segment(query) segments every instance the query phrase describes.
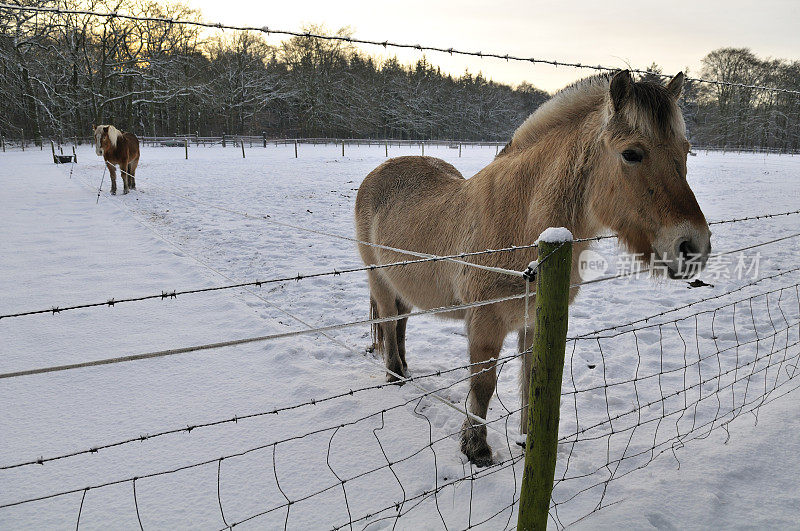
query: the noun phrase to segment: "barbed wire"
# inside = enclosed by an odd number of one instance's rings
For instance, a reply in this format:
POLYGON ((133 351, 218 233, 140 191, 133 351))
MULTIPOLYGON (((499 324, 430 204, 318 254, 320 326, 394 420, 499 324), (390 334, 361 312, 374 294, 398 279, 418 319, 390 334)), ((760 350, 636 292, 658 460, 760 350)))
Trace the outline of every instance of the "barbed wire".
MULTIPOLYGON (((160 300, 173 299, 180 295, 195 294, 247 287, 260 287, 268 284, 295 281, 396 267, 494 254, 534 249, 538 247, 538 242, 533 244, 517 245, 496 249, 489 249, 439 256, 432 255, 422 258, 355 267, 334 268, 334 270, 292 275, 286 275, 264 280, 255 280, 220 286, 170 291, 164 290, 156 294, 128 297, 113 297, 103 301, 63 306, 52 305, 48 308, 10 313, 0 315, 0 320, 42 314, 56 314, 74 310, 103 307, 113 307, 120 304, 150 300, 160 300)), ((726 224, 800 214, 800 210, 791 211, 708 222, 709 225, 726 224)), ((268 219, 268 215, 258 216, 208 203, 174 193, 172 194, 192 202, 244 216, 250 219, 265 220, 278 223, 274 220, 268 219)), ((601 235, 593 237, 573 239, 573 244, 617 238, 617 235, 601 235)), ((367 244, 358 240, 333 233, 324 233, 327 235, 367 244)), ((458 260, 458 263, 471 265, 486 269, 487 267, 458 260)), ((406 252, 411 255, 417 252, 391 248, 397 252, 406 252)), ((748 249, 747 247, 727 252, 727 254, 748 249)), ((759 245, 765 245, 779 240, 772 240, 759 245)), ((289 227, 306 229, 295 225, 289 227)), ((504 268, 501 272, 511 272, 504 268)))
MULTIPOLYGON (((613 358, 605 350, 610 346, 602 344, 603 337, 588 338, 595 341, 602 362, 603 384, 578 388, 573 372, 574 354, 570 357, 570 370, 574 391, 561 394, 574 396, 575 404, 576 431, 574 436, 561 441, 562 445, 572 445, 567 462, 569 468, 569 459, 584 457, 574 454, 576 445, 599 444, 606 447, 605 463, 593 472, 567 476, 567 468, 557 486, 594 478, 596 473, 603 472, 609 475, 593 485, 580 488, 575 496, 555 499, 552 504, 557 525, 561 525, 558 510, 564 511, 567 502, 601 487, 602 494, 594 512, 609 505, 604 504, 607 490, 610 483, 646 466, 658 456, 666 452, 675 450, 689 441, 710 434, 714 429, 727 428, 730 421, 746 412, 747 407, 757 415, 759 408, 780 397, 774 392, 786 389, 796 377, 799 352, 789 355, 789 349, 797 346, 800 339, 790 342, 789 334, 796 326, 800 335, 800 320, 788 319, 781 305, 781 297, 792 288, 797 299, 797 307, 800 312, 800 298, 797 284, 736 301, 716 309, 699 312, 690 317, 695 317, 695 338, 697 345, 697 361, 688 359, 687 343, 676 323, 675 332, 684 346, 682 366, 665 369, 663 355, 665 340, 661 337, 652 345, 661 347, 661 362, 657 371, 640 375, 639 367, 647 358, 647 353, 639 350, 639 329, 624 332, 635 339, 637 362, 635 375, 632 379, 608 378, 606 371, 614 366, 613 358), (732 307, 733 345, 722 349, 718 347, 701 356, 700 349, 698 317, 712 313, 710 338, 717 344, 719 334, 715 332, 715 320, 721 308, 732 307), (597 414, 591 411, 578 413, 578 395, 591 395, 599 390, 604 396, 606 419, 591 421, 597 414), (633 393, 629 400, 636 400, 637 408, 629 413, 617 412, 609 394, 609 389, 618 389, 618 394, 625 386, 633 386, 633 393), (746 335, 737 332, 736 309, 743 301, 749 301, 750 316, 755 337, 747 341, 746 335), (760 333, 752 303, 759 297, 765 297, 768 320, 773 332, 760 333), (641 397, 638 385, 658 377, 660 400, 641 397), (680 416, 675 423, 675 434, 657 442, 659 428, 664 420, 680 416), (633 436, 655 424, 656 428, 653 443, 642 446, 633 436), (777 307, 786 326, 777 327, 770 312, 770 301, 775 293, 779 293, 777 307), (718 404, 716 411, 705 420, 698 412, 700 406, 715 396, 718 404), (704 377, 702 371, 704 361, 716 359, 720 370, 704 377), (764 375, 764 392, 752 391, 748 402, 748 392, 751 388, 751 380, 764 375), (676 382, 673 389, 662 389, 662 379, 669 383, 673 375, 683 372, 683 383, 676 382), (721 391, 731 392, 731 408, 722 408, 721 391), (661 416, 646 419, 645 414, 659 404, 663 407, 661 416), (623 438, 624 447, 612 456, 612 439, 623 438), (731 366, 722 367, 722 355, 735 353, 735 360, 731 366), (683 405, 667 412, 668 402, 683 398, 683 405), (716 391, 704 396, 703 389, 716 382, 716 391), (744 358, 746 350, 754 347, 756 352, 752 360, 744 358), (777 339, 786 333, 786 345, 775 348, 777 339), (745 385, 740 403, 735 400, 740 384, 745 385), (637 417, 631 427, 621 423, 635 414, 637 417), (683 418, 692 423, 691 429, 680 429, 683 418), (696 365, 697 381, 686 380, 696 365), (688 394, 699 390, 699 398, 689 401, 688 394), (772 340, 772 345, 762 353, 759 348, 772 340), (723 386, 723 379, 731 375, 734 379, 723 386), (642 463, 635 460, 649 455, 649 459, 642 463), (782 358, 773 356, 784 353, 782 358)), ((356 522, 369 522, 380 513, 380 519, 393 518, 397 521, 424 502, 432 499, 444 526, 449 527, 445 515, 439 505, 437 496, 447 489, 467 481, 471 484, 490 475, 510 468, 512 472, 520 457, 511 452, 512 446, 506 428, 506 440, 510 453, 488 468, 470 472, 451 480, 440 481, 435 446, 460 433, 453 431, 435 439, 431 420, 419 411, 424 398, 435 398, 438 392, 469 380, 471 375, 399 404, 353 421, 332 425, 237 453, 171 469, 57 493, 0 506, 4 508, 65 495, 82 493, 78 515, 79 524, 87 491, 131 482, 137 518, 141 526, 142 517, 137 496, 137 481, 173 473, 192 467, 212 466, 216 468, 216 494, 220 517, 227 528, 285 509, 284 528, 288 527, 292 508, 297 503, 336 489, 342 489, 349 520, 335 528, 350 527, 356 522), (396 460, 381 451, 386 463, 355 474, 340 474, 333 469, 330 456, 335 436, 345 427, 381 415, 381 429, 385 429, 384 417, 386 412, 416 403, 414 413, 423 417, 429 426, 429 443, 396 460), (286 501, 235 523, 223 509, 220 479, 223 461, 260 450, 272 449, 272 466, 276 483, 286 501), (327 465, 336 480, 329 485, 312 484, 313 492, 288 496, 281 487, 277 467, 277 448, 303 438, 322 433, 331 433, 327 448, 327 465), (402 501, 362 516, 352 512, 346 487, 354 480, 377 472, 391 470, 403 492, 402 501), (392 468, 430 450, 433 454, 434 486, 416 494, 410 489, 406 490, 399 476, 392 468), (396 508, 396 515, 388 517, 382 514, 396 508)), ((467 529, 488 521, 509 510, 509 521, 516 503, 517 483, 514 475, 514 487, 510 497, 511 502, 481 521, 467 525, 467 529)), ((506 408, 495 389, 495 394, 505 410, 500 418, 484 421, 486 425, 501 422, 508 424, 510 417, 520 411, 506 408)), ((785 240, 795 236, 788 236, 746 247, 746 249, 785 240)), ((497 363, 500 370, 511 360, 520 355, 512 355, 497 363)), ((670 323, 659 323, 648 328, 659 327, 659 331, 670 323)), ((786 271, 772 276, 776 277, 791 271, 786 271)), ((740 250, 716 254, 719 256, 740 250)), ((795 386, 784 393, 794 391, 795 386)), ((616 338, 623 334, 608 336, 616 338)), ((615 341, 612 346, 622 344, 615 341)), ((598 400, 594 394, 591 400, 598 400)))
MULTIPOLYGON (((640 370, 646 358, 640 347, 640 337, 637 330, 624 332, 634 343, 637 360, 634 377, 627 381, 623 379, 609 380, 606 371, 610 355, 604 352, 608 347, 631 348, 616 339, 603 345, 599 339, 596 343, 602 365, 602 383, 593 387, 578 387, 575 365, 577 342, 573 342, 572 353, 569 358, 569 379, 573 388, 574 429, 559 437, 559 442, 568 446, 568 456, 554 488, 550 511, 560 528, 564 527, 558 513, 560 507, 582 496, 593 496, 592 492, 599 493, 599 501, 591 502, 594 508, 579 518, 584 518, 602 508, 609 483, 643 468, 664 452, 675 452, 691 439, 708 437, 715 429, 726 429, 732 420, 749 410, 758 415, 758 408, 776 398, 775 391, 786 387, 796 379, 800 351, 788 353, 800 344, 800 295, 797 284, 747 298, 728 305, 733 338, 723 339, 718 327, 720 314, 719 309, 711 315, 711 335, 705 340, 714 342, 708 354, 702 354, 699 318, 695 315, 693 351, 698 357, 692 362, 686 362, 690 356, 688 338, 675 323, 673 334, 683 345, 684 365, 665 370, 665 332, 671 327, 661 324, 654 345, 657 357, 655 370, 642 376, 640 370), (588 393, 585 404, 605 397, 605 417, 587 424, 579 411, 579 393, 588 393), (588 447, 593 447, 597 456, 603 456, 605 464, 588 472, 580 466, 576 474, 569 474, 574 453, 584 454, 588 447), (622 387, 614 393, 616 407, 612 406, 610 389, 615 385, 621 385, 630 392, 623 403, 634 402, 633 408, 619 412, 622 387), (737 326, 736 306, 747 310, 738 318, 753 325, 747 328, 752 339, 744 342, 737 326), (752 381, 763 373, 763 391, 748 401, 747 397, 752 381), (762 299, 766 309, 764 323, 757 325, 754 301, 762 299), (678 416, 671 434, 659 441, 659 435, 664 433, 663 420, 678 416), (652 442, 636 442, 635 434, 644 430, 652 442), (641 386, 644 380, 658 377, 658 386, 641 386), (600 474, 606 476, 596 483, 586 485, 584 481, 600 474), (777 319, 787 326, 777 328, 772 311, 781 312, 777 319), (722 392, 729 394, 731 404, 723 406, 722 392), (723 350, 719 346, 720 341, 728 341, 732 344, 723 350), (566 486, 577 482, 580 488, 571 490, 566 486), (620 473, 624 462, 634 463, 620 473), (786 314, 791 308, 794 317, 790 320, 786 314), (612 451, 612 437, 619 442, 612 451), (697 396, 689 402, 688 395, 696 392, 697 396), (752 360, 745 356, 754 350, 752 360), (759 332, 765 325, 769 333, 759 332), (765 351, 759 347, 772 343, 765 351), (689 369, 696 366, 694 377, 689 369)), ((798 388, 793 386, 784 395, 798 388)))
MULTIPOLYGON (((471 363, 444 370, 438 370, 434 372, 417 376, 408 377, 391 372, 399 381, 369 386, 357 390, 350 389, 346 392, 319 399, 314 399, 298 404, 256 413, 236 416, 221 420, 186 425, 185 427, 163 430, 150 435, 142 435, 125 439, 117 442, 94 446, 88 449, 71 452, 48 458, 39 458, 11 465, 0 465, 0 470, 10 469, 35 464, 45 464, 43 463, 96 452, 102 449, 110 448, 172 434, 184 432, 190 433, 193 429, 231 423, 236 423, 240 420, 275 414, 309 405, 314 405, 360 392, 409 383, 463 369, 469 369, 483 365, 494 364, 499 361, 506 361, 523 355, 530 352, 530 348, 526 351, 520 352, 513 355, 497 358, 487 361, 471 363)), ((330 338, 348 350, 356 350, 347 345, 328 336, 330 338)), ((555 250, 544 257, 537 267, 546 261, 548 257, 555 253, 555 250)), ((303 324, 308 324, 297 317, 283 311, 303 324)), ((524 296, 528 297, 532 294, 528 289, 524 296)), ((417 387, 425 393, 427 389, 417 387)), ((485 420, 478 418, 479 422, 485 420)), ((559 245, 556 250, 561 249, 559 245)))
POLYGON ((776 213, 771 213, 759 215, 737 218, 728 219, 724 220, 720 220, 708 222, 708 225, 713 225, 734 223, 755 220, 765 219, 791 215, 800 214, 800 209, 791 211, 776 213))
POLYGON ((424 258, 394 262, 383 264, 373 264, 365 266, 335 269, 328 271, 315 272, 290 276, 285 276, 262 280, 256 280, 220 286, 182 290, 163 291, 159 294, 153 294, 133 297, 111 298, 104 301, 80 304, 69 306, 53 306, 47 309, 34 310, 0 315, 0 319, 27 316, 41 314, 56 314, 73 310, 100 307, 112 307, 122 303, 137 302, 148 300, 158 300, 173 299, 180 295, 194 294, 249 287, 261 287, 268 284, 279 283, 331 276, 338 276, 349 273, 369 271, 393 267, 399 267, 423 263, 436 262, 456 258, 462 258, 502 252, 507 252, 538 247, 537 244, 528 245, 461 253, 438 257, 424 258))
MULTIPOLYGON (((359 320, 318 327, 310 327, 306 329, 223 341, 110 358, 24 370, 0 373, 0 379, 4 379, 105 365, 156 358, 166 357, 205 350, 212 350, 225 347, 281 339, 303 335, 328 332, 340 329, 358 326, 384 323, 422 315, 432 315, 457 311, 526 298, 526 293, 515 295, 409 312, 391 316, 359 320)), ((648 271, 647 268, 599 278, 570 285, 570 289, 599 282, 609 281, 632 276, 648 271)), ((800 236, 800 232, 792 235, 729 251, 718 253, 714 256, 721 256, 778 242, 791 238, 800 236)), ((535 295, 534 291, 529 295, 535 295)))
MULTIPOLYGON (((702 298, 692 302, 665 310, 648 316, 624 323, 602 328, 570 338, 571 339, 581 339, 588 338, 607 331, 616 330, 644 322, 646 323, 653 319, 672 313, 706 302, 722 298, 756 285, 762 282, 800 271, 800 266, 786 270, 770 275, 761 277, 743 285, 728 291, 707 297, 702 298)), ((691 317, 698 314, 693 314, 687 317, 691 317)))
POLYGON ((278 407, 253 413, 237 415, 218 420, 185 424, 180 427, 161 430, 151 433, 147 433, 107 443, 99 444, 86 448, 55 455, 50 457, 40 457, 10 464, 0 465, 0 470, 8 470, 33 465, 42 465, 46 463, 84 455, 98 453, 99 451, 180 433, 190 433, 198 429, 218 426, 226 424, 237 424, 241 421, 267 416, 276 415, 282 412, 323 404, 337 399, 351 397, 365 392, 389 388, 395 388, 406 383, 438 377, 454 372, 490 364, 510 361, 525 354, 523 351, 513 354, 486 361, 465 364, 447 369, 442 369, 414 376, 407 376, 396 382, 385 382, 357 388, 351 388, 345 391, 319 398, 313 398, 291 405, 278 407))
MULTIPOLYGON (((105 482, 81 488, 71 489, 45 495, 0 504, 0 509, 11 507, 44 500, 84 491, 93 490, 138 480, 170 474, 219 462, 219 461, 243 456, 254 452, 301 439, 314 435, 344 428, 387 413, 421 401, 437 393, 469 380, 473 375, 468 375, 447 384, 395 404, 370 413, 349 421, 337 423, 296 435, 245 449, 241 451, 160 471, 105 482)), ((407 460, 425 450, 427 446, 409 455, 396 461, 388 461, 386 465, 371 470, 358 476, 374 472, 407 460)), ((433 441, 432 444, 444 441, 461 432, 452 432, 433 441)), ((503 360, 490 360, 498 366, 502 366, 514 357, 503 360)), ((496 423, 506 418, 502 416, 492 420, 484 420, 483 424, 496 423)), ((477 372, 495 370, 494 366, 477 372)), ((334 487, 329 487, 315 493, 316 494, 329 490, 334 487)), ((346 392, 342 397, 351 395, 346 392)), ((29 463, 25 463, 17 466, 24 466, 29 463)), ((505 415, 518 412, 517 410, 505 415)))
POLYGON ((312 334, 323 333, 345 328, 395 321, 410 317, 424 315, 431 315, 469 309, 524 298, 525 294, 515 295, 417 311, 399 315, 353 321, 308 329, 304 329, 204 344, 111 358, 25 370, 4 373, 0 373, 0 379, 11 378, 53 372, 133 361, 171 356, 193 352, 267 341, 312 334))
MULTIPOLYGON (((334 35, 324 35, 307 32, 263 27, 230 25, 209 22, 182 20, 169 17, 152 17, 112 12, 99 12, 87 10, 0 4, 0 9, 64 15, 83 15, 114 19, 121 19, 142 22, 154 22, 167 24, 263 33, 267 35, 271 34, 375 46, 380 46, 384 48, 411 49, 421 51, 430 51, 470 57, 489 58, 534 64, 542 64, 591 70, 607 74, 621 69, 620 68, 601 65, 591 65, 582 63, 532 57, 525 57, 504 53, 460 50, 454 47, 444 47, 418 44, 402 43, 385 40, 381 41, 334 35)), ((686 77, 688 81, 719 86, 725 86, 800 96, 800 91, 777 87, 763 86, 692 77, 686 77)), ((662 79, 669 79, 671 76, 636 68, 627 68, 630 72, 642 75, 656 76, 662 79)))
MULTIPOLYGON (((727 304, 713 311, 709 341, 730 341, 728 348, 713 347, 704 353, 699 340, 701 311, 695 314, 696 359, 691 361, 684 331, 675 325, 672 333, 684 344, 683 365, 666 367, 663 353, 668 343, 662 332, 648 348, 662 351, 652 371, 640 371, 640 366, 649 359, 647 352, 640 349, 640 329, 623 332, 635 340, 637 365, 633 379, 608 378, 607 371, 612 355, 605 350, 612 348, 629 349, 623 342, 594 338, 602 364, 602 385, 579 386, 575 375, 576 341, 569 359, 569 380, 573 389, 566 389, 562 396, 573 396, 576 429, 559 437, 559 444, 569 450, 566 463, 557 480, 551 504, 554 520, 560 528, 569 503, 601 489, 600 500, 585 517, 608 505, 605 500, 609 484, 647 466, 665 452, 674 452, 690 440, 708 436, 713 430, 726 429, 733 419, 750 410, 757 414, 758 409, 794 389, 800 352, 788 352, 800 343, 800 297, 798 283, 727 304), (636 406, 622 411, 610 401, 610 389, 632 388, 630 397, 636 406), (605 464, 570 474, 572 459, 590 460, 603 454, 605 464), (600 408, 580 408, 578 396, 586 394, 591 402, 597 402, 597 390, 605 396, 605 415, 599 414, 600 408), (719 323, 725 307, 732 326, 732 339, 720 339, 719 323), (757 322, 754 301, 763 301, 766 307, 765 317, 757 322), (674 428, 664 436, 663 421, 676 417, 674 428), (737 322, 751 322, 744 335, 738 330, 737 322), (711 368, 705 362, 716 359, 718 367, 710 373, 701 374, 711 368), (755 392, 753 382, 759 381, 763 373, 763 391, 755 392), (658 390, 642 384, 658 377, 658 390), (723 406, 722 393, 730 396, 730 405, 723 406), (737 319, 736 308, 743 306, 747 311, 737 319), (643 432, 648 443, 634 437, 643 432), (586 445, 593 445, 594 451, 585 454, 586 445), (562 492, 571 484, 578 485, 572 491, 562 492), (697 370, 692 380, 688 380, 695 366, 697 370), (797 329, 797 339, 789 337, 797 329), (612 446, 612 438, 622 442, 612 446), (746 356, 755 349, 751 359, 746 356)), ((420 410, 423 399, 472 378, 468 375, 430 391, 352 420, 336 423, 240 451, 182 466, 3 504, 0 509, 71 494, 82 493, 78 520, 88 491, 130 482, 134 490, 142 480, 201 466, 216 467, 216 494, 222 520, 226 528, 277 513, 285 528, 289 527, 292 506, 338 488, 342 490, 348 510, 347 522, 335 525, 334 529, 389 519, 397 521, 430 499, 444 525, 448 527, 447 518, 437 502, 437 495, 464 482, 475 482, 491 474, 514 467, 522 459, 506 436, 509 452, 488 468, 475 471, 472 467, 462 475, 441 480, 436 458, 436 448, 461 432, 449 431, 435 436, 430 421, 420 410), (223 461, 269 448, 278 489, 283 493, 284 501, 257 511, 234 522, 223 510, 220 478, 223 461), (324 433, 331 434, 327 446, 327 463, 335 480, 312 484, 306 492, 294 492, 291 496, 283 489, 277 467, 279 450, 294 441, 324 433), (340 430, 367 420, 381 421, 372 432, 381 450, 382 462, 348 474, 334 471, 330 456, 340 430), (385 421, 386 413, 415 403, 414 414, 423 416, 429 427, 428 442, 395 458, 384 451, 379 433, 389 429, 385 421), (347 498, 357 494, 346 489, 354 480, 390 470, 403 491, 403 498, 362 515, 351 511, 347 498), (405 485, 395 469, 428 451, 432 452, 435 484, 416 492, 405 485)), ((508 511, 509 522, 516 503, 516 478, 509 502, 485 518, 462 527, 469 529, 508 511)), ((495 394, 506 412, 486 423, 507 423, 520 410, 506 408, 496 390, 495 394)), ((512 355, 496 362, 500 370, 518 355, 512 355)), ((670 329, 669 323, 656 325, 663 333, 670 329)), ((141 519, 138 502, 134 499, 137 517, 141 519)), ((569 398, 563 406, 569 408, 569 398)))

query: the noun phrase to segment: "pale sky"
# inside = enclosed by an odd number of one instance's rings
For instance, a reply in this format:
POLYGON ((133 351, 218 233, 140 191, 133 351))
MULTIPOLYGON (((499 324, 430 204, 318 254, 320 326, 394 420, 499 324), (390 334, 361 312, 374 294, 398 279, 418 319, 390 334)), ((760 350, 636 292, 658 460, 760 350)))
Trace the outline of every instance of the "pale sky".
MULTIPOLYGON (((692 74, 698 74, 702 57, 713 49, 726 46, 748 47, 759 56, 800 59, 800 0, 721 1, 645 0, 622 2, 581 0, 572 2, 544 1, 438 1, 405 0, 389 2, 376 0, 367 1, 297 0, 292 1, 214 0, 186 0, 189 5, 200 9, 208 21, 296 30, 307 24, 325 24, 331 31, 349 25, 359 38, 421 44, 462 49, 612 66, 645 68, 655 60, 669 75, 688 67, 692 74)), ((494 59, 462 58, 428 51, 427 60, 458 76, 466 69, 497 81, 512 84, 527 81, 544 90, 553 91, 593 72, 570 68, 509 62, 494 59)), ((422 53, 365 46, 364 51, 385 57, 396 54, 403 63, 415 62, 422 53)))

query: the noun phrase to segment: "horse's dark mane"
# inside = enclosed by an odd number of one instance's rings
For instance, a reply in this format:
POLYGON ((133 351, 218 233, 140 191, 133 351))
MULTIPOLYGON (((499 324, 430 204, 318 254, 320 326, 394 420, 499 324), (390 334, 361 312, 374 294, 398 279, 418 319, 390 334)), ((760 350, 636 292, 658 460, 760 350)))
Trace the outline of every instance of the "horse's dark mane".
POLYGON ((656 82, 640 81, 632 84, 632 90, 630 95, 631 101, 640 112, 646 113, 661 135, 668 135, 672 132, 675 121, 675 113, 681 113, 675 102, 664 85, 656 82))
MULTIPOLYGON (((504 155, 515 148, 522 148, 535 142, 543 131, 569 121, 607 101, 612 73, 602 73, 579 80, 558 91, 535 111, 515 132, 511 140, 504 148, 498 156, 504 155)), ((651 130, 654 134, 668 136, 678 128, 683 128, 680 111, 674 99, 665 86, 657 82, 639 81, 631 84, 631 89, 624 107, 631 122, 651 130)))

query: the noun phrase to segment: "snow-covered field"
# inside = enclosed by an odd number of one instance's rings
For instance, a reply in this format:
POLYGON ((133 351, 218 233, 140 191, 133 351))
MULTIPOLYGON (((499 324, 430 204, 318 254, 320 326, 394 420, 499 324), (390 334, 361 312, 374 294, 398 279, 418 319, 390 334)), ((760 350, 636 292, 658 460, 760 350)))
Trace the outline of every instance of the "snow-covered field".
MULTIPOLYGON (((70 490, 66 495, 0 508, 0 529, 59 529, 79 526, 87 528, 222 528, 279 507, 236 526, 248 529, 316 529, 340 526, 391 528, 400 509, 399 529, 465 528, 490 518, 481 527, 498 530, 517 522, 512 502, 521 482, 522 463, 508 460, 519 456, 516 413, 488 433, 499 466, 476 472, 476 477, 425 494, 472 472, 457 446, 462 415, 409 385, 346 393, 384 382, 379 360, 363 351, 370 341, 366 325, 320 334, 299 336, 151 359, 0 380, 0 467, 65 454, 157 432, 253 414, 344 393, 344 397, 283 411, 135 442, 45 463, 0 470, 0 506, 70 490), (142 477, 206 461, 205 465, 150 477, 142 477)), ((575 434, 577 408, 580 428, 600 425, 574 445, 568 438, 560 447, 556 484, 557 522, 587 528, 798 527, 796 478, 800 476, 800 390, 769 401, 796 385, 800 304, 796 288, 800 272, 792 272, 647 322, 667 324, 608 339, 569 342, 563 390, 586 390, 562 401, 562 435, 575 434), (720 310, 672 324, 672 319, 727 305, 720 310), (746 413, 769 391, 777 386, 756 414, 746 413), (742 415, 723 427, 731 410, 742 415), (666 399, 673 389, 690 389, 666 399)), ((384 159, 383 147, 349 147, 345 158, 337 146, 301 146, 297 160, 292 146, 247 149, 246 160, 238 148, 192 148, 187 161, 181 148, 144 148, 134 193, 96 198, 103 162, 85 145, 74 168, 53 165, 48 150, 0 153, 0 314, 361 266, 354 243, 278 225, 271 220, 352 237, 355 192, 364 176, 384 159)), ((368 292, 363 272, 63 312, 0 320, 0 374, 303 329, 353 321, 368 315, 368 292)), ((749 262, 759 251, 758 269, 739 278, 700 276, 714 286, 689 289, 686 283, 622 279, 585 286, 571 309, 569 337, 648 316, 727 291, 800 265, 800 237, 746 251, 749 262)), ((709 221, 795 209, 800 205, 800 157, 702 153, 689 159, 689 180, 709 221)), ((464 328, 459 323, 420 316, 409 321, 408 359, 411 376, 467 364, 464 328)), ((800 215, 712 226, 714 251, 727 251, 800 232, 800 215)), ((426 154, 445 158, 469 177, 493 159, 495 148, 466 148, 462 151, 427 147, 426 154)), ((516 358, 504 366, 489 417, 493 420, 518 407, 516 358)), ((419 380, 457 405, 466 397, 465 370, 419 380)), ((615 264, 618 252, 611 239, 593 247, 615 264)), ((514 354, 515 341, 509 336, 501 356, 514 354)), ((392 147, 390 156, 413 153, 392 147)))

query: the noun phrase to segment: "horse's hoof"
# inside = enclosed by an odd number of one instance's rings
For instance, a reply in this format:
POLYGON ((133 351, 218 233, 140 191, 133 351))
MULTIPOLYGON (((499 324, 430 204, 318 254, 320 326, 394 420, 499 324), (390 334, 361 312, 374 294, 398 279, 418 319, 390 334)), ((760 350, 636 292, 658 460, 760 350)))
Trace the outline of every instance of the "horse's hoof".
POLYGON ((490 466, 493 462, 491 448, 486 441, 486 426, 478 426, 480 427, 469 428, 465 427, 461 437, 461 450, 473 464, 479 467, 490 466))
POLYGON ((110 193, 112 194, 110 195, 116 195, 116 191, 114 190, 113 189, 110 193))
POLYGON ((481 468, 489 466, 493 464, 492 452, 490 447, 486 445, 482 448, 473 450, 468 453, 465 451, 462 444, 462 451, 475 466, 481 468))

